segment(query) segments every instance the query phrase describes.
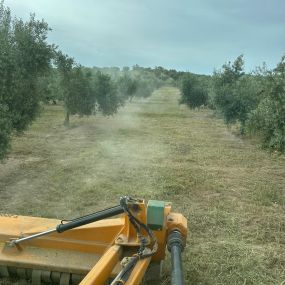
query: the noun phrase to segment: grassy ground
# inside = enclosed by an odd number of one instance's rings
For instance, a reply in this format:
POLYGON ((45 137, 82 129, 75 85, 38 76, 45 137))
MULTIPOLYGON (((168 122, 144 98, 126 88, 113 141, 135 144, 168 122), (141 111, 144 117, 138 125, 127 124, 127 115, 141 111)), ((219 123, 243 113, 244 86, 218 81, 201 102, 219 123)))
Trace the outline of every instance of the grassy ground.
MULTIPOLYGON (((225 126, 221 120, 216 119, 210 110, 191 111, 177 104, 179 95, 177 90, 173 88, 159 89, 150 99, 143 101, 136 101, 126 106, 115 117, 107 118, 99 116, 87 118, 72 117, 71 128, 62 127, 63 111, 61 106, 49 106, 25 134, 14 139, 9 160, 0 167, 0 195, 2 212, 51 217, 70 218, 109 206, 117 203, 119 195, 126 195, 171 201, 175 210, 184 213, 189 222, 189 234, 187 246, 184 252, 184 265, 187 284, 285 284, 285 157, 267 153, 252 144, 233 135, 225 126)), ((167 271, 164 284, 168 284, 167 271)))

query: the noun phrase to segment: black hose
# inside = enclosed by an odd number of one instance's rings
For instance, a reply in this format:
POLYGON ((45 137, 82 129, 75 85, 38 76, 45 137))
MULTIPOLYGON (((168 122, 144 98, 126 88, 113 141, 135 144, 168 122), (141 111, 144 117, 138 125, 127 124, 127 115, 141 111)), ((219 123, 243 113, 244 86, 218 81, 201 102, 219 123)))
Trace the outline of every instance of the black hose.
POLYGON ((156 238, 150 229, 143 223, 134 216, 129 208, 128 202, 135 202, 136 200, 126 196, 120 198, 120 204, 125 213, 128 215, 130 223, 132 224, 135 230, 140 241, 140 246, 137 252, 127 264, 119 273, 110 285, 125 284, 130 276, 139 259, 147 258, 153 255, 157 250, 157 242, 156 238), (146 231, 150 238, 153 243, 152 250, 149 250, 149 252, 145 252, 146 247, 147 243, 147 239, 142 235, 141 230, 143 229, 146 231))
POLYGON ((171 262, 172 266, 171 281, 171 285, 183 285, 185 284, 184 280, 182 264, 181 253, 184 247, 184 244, 182 236, 180 232, 178 231, 174 231, 169 234, 167 245, 168 245, 168 249, 171 253, 171 262))
POLYGON ((63 223, 59 224, 56 228, 56 232, 61 233, 65 231, 91 223, 107 218, 111 217, 124 213, 124 209, 119 205, 114 207, 105 209, 101 211, 90 214, 89 215, 77 218, 66 223, 63 223))

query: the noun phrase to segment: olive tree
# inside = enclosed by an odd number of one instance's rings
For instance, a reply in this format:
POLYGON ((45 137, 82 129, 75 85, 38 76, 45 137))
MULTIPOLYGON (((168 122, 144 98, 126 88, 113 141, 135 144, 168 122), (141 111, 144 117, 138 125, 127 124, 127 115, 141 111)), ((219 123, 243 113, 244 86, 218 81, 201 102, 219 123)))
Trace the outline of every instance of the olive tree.
POLYGON ((248 130, 261 138, 263 146, 273 150, 277 150, 281 152, 285 152, 285 56, 283 56, 280 62, 273 71, 269 71, 265 74, 266 78, 263 87, 263 97, 256 109, 251 112, 247 124, 248 130))
POLYGON ((117 88, 120 99, 122 104, 128 99, 130 101, 132 101, 132 99, 134 96, 138 88, 138 82, 137 80, 130 77, 129 75, 125 74, 124 75, 120 77, 117 81, 117 88))
POLYGON ((4 6, 3 1, 0 4, 0 104, 0 123, 1 127, 0 136, 0 159, 4 158, 9 146, 12 131, 20 132, 26 129, 29 124, 33 121, 38 113, 40 98, 37 87, 37 81, 39 77, 46 73, 50 66, 54 48, 47 43, 47 33, 50 30, 46 22, 36 20, 33 14, 27 22, 16 18, 12 21, 10 10, 4 6))
POLYGON ((248 119, 248 115, 251 110, 255 109, 258 103, 259 97, 258 85, 255 77, 244 73, 244 62, 242 54, 231 64, 230 62, 224 65, 220 71, 215 71, 213 76, 214 96, 214 103, 216 107, 222 114, 226 123, 229 124, 237 122, 241 123, 241 133, 244 133, 246 120, 248 119))
POLYGON ((90 72, 85 70, 80 66, 76 64, 73 59, 58 51, 57 60, 57 64, 61 77, 61 83, 66 113, 64 124, 69 126, 70 115, 80 114, 81 115, 92 115, 99 111, 101 111, 106 116, 114 114, 117 110, 120 104, 120 100, 116 90, 116 88, 110 76, 99 72, 94 75, 90 72))
POLYGON ((203 105, 207 105, 208 96, 207 92, 197 78, 192 74, 188 74, 183 77, 181 85, 181 95, 180 104, 186 104, 188 107, 193 108, 199 107, 203 105))
POLYGON ((114 83, 109 75, 104 74, 100 72, 97 72, 94 78, 93 85, 93 89, 92 87, 95 97, 95 111, 101 111, 103 115, 108 116, 115 114, 121 104, 120 98, 119 98, 115 83, 114 83))

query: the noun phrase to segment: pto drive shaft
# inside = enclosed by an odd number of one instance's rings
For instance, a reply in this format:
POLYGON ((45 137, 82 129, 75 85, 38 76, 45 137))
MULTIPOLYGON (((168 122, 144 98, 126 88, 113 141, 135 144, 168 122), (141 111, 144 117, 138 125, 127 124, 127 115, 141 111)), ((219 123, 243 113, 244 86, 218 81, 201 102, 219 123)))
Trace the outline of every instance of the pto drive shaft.
POLYGON ((25 241, 40 237, 46 235, 56 232, 61 233, 71 229, 75 228, 91 223, 120 214, 124 213, 124 209, 119 205, 111 208, 108 208, 88 215, 74 219, 66 223, 61 223, 54 229, 52 229, 42 232, 26 237, 21 238, 10 241, 10 245, 15 245, 25 241))

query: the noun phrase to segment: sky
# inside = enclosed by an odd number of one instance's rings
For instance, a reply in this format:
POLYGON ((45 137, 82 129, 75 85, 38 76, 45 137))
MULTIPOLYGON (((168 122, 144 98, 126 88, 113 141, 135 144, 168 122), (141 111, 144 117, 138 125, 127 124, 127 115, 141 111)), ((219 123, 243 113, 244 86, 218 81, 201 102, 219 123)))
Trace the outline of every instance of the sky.
POLYGON ((211 74, 214 69, 219 69, 225 62, 232 61, 240 54, 244 55, 246 71, 251 71, 265 62, 269 68, 273 68, 285 53, 285 0, 154 0, 52 0, 5 0, 5 5, 11 9, 13 15, 27 20, 30 13, 35 13, 38 19, 44 19, 48 23, 52 30, 49 34, 48 41, 57 45, 65 53, 72 57, 79 63, 86 66, 116 66, 120 67, 138 65, 146 67, 162 66, 169 69, 174 69, 203 74, 211 74))

